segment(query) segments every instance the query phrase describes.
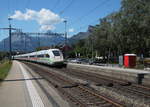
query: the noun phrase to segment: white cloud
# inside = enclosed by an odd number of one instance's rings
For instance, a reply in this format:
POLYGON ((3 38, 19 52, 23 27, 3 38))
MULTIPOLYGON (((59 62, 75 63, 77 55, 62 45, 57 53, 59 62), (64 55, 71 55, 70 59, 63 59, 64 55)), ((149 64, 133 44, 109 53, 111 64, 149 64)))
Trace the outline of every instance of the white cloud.
POLYGON ((41 31, 54 30, 55 28, 55 26, 51 25, 41 25, 40 30, 41 31))
POLYGON ((74 32, 74 30, 75 29, 71 28, 70 27, 69 32, 74 32))
POLYGON ((32 20, 37 21, 37 22, 40 26, 40 30, 54 30, 55 28, 55 26, 54 25, 59 23, 63 21, 65 19, 60 18, 60 16, 54 13, 50 10, 43 8, 39 11, 32 10, 30 9, 26 9, 26 11, 27 12, 23 13, 20 11, 19 10, 15 11, 15 14, 10 17, 18 20, 27 20, 25 21, 29 20, 32 20))

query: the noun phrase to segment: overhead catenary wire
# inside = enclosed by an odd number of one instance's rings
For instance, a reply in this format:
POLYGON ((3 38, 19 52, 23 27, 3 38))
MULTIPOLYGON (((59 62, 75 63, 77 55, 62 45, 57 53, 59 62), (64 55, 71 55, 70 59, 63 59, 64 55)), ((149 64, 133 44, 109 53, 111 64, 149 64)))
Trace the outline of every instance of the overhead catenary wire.
POLYGON ((57 0, 54 5, 51 9, 53 12, 55 8, 59 5, 60 1, 61 0, 57 0))
MULTIPOLYGON (((75 31, 76 33, 80 31, 82 30, 80 29, 83 29, 87 27, 87 26, 99 21, 100 23, 100 19, 95 19, 97 20, 92 21, 89 23, 84 25, 83 23, 82 26, 78 27, 75 31)), ((112 4, 108 4, 108 8, 110 5, 112 4)))
POLYGON ((99 2, 99 4, 95 6, 95 7, 91 9, 83 15, 78 18, 74 21, 71 23, 67 25, 72 27, 74 24, 78 24, 78 22, 79 22, 84 19, 84 18, 88 16, 95 11, 97 11, 95 10, 101 6, 102 7, 103 6, 111 0, 104 0, 101 2, 99 2))
POLYGON ((67 6, 62 10, 59 12, 59 15, 61 15, 72 5, 75 0, 71 0, 67 6))
POLYGON ((69 25, 71 25, 78 24, 76 23, 82 20, 86 17, 90 15, 92 13, 98 8, 101 6, 103 6, 111 0, 103 0, 103 1, 98 4, 98 5, 91 9, 83 15, 78 18, 74 21, 72 21, 74 22, 69 25))
POLYGON ((82 29, 86 28, 87 26, 99 21, 99 19, 97 19, 85 25, 81 26, 80 27, 76 29, 76 33, 77 32, 82 29))

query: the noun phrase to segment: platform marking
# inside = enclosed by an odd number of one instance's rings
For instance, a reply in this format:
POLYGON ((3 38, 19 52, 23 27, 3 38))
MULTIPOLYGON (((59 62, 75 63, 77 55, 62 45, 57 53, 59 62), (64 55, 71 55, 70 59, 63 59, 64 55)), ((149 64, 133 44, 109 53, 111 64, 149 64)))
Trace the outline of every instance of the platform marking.
MULTIPOLYGON (((28 81, 25 81, 27 88, 27 89, 29 93, 29 94, 32 104, 33 107, 44 107, 44 105, 41 98, 40 97, 38 93, 31 80, 26 80, 28 81)), ((22 73, 24 77, 24 79, 30 79, 30 78, 26 71, 20 63, 19 63, 22 73)))

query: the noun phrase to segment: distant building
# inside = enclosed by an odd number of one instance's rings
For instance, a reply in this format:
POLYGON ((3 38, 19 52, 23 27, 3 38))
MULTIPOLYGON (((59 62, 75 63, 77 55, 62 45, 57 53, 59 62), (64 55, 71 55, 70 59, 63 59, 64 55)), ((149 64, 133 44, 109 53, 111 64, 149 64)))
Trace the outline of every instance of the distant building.
POLYGON ((68 45, 63 45, 60 49, 64 52, 65 51, 69 51, 74 50, 68 45))

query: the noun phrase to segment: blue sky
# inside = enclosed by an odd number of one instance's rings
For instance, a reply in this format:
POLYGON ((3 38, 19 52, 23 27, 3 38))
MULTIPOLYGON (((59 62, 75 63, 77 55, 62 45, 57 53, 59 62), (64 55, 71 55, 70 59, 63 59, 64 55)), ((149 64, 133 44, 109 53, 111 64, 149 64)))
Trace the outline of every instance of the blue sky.
MULTIPOLYGON (((15 17, 11 22, 13 27, 17 28, 21 28, 23 31, 28 32, 44 32, 44 30, 40 30, 47 28, 51 29, 52 28, 54 32, 64 32, 64 25, 63 20, 66 19, 67 21, 67 26, 68 34, 70 36, 77 33, 81 31, 86 31, 89 24, 90 25, 94 25, 100 22, 97 20, 106 16, 111 13, 119 10, 121 5, 121 0, 1 0, 0 3, 0 28, 7 27, 8 27, 8 16, 14 16, 16 10, 20 12, 22 14, 18 16, 17 17, 18 13, 15 17), (35 15, 29 15, 34 17, 32 18, 27 18, 27 19, 20 16, 22 15, 29 14, 26 12, 30 10, 35 15), (43 17, 46 13, 44 12, 47 11, 47 17, 43 17)), ((0 40, 8 36, 8 31, 4 31, 0 30, 0 40)))

